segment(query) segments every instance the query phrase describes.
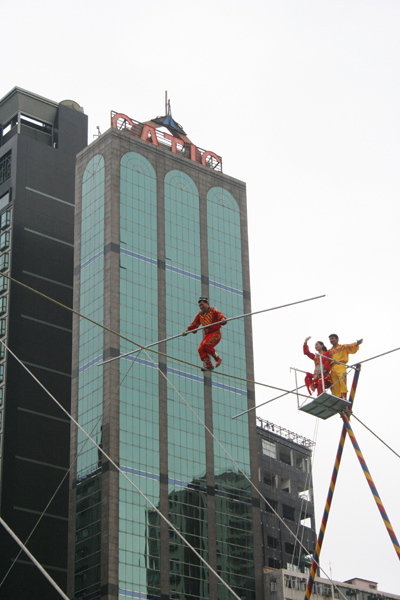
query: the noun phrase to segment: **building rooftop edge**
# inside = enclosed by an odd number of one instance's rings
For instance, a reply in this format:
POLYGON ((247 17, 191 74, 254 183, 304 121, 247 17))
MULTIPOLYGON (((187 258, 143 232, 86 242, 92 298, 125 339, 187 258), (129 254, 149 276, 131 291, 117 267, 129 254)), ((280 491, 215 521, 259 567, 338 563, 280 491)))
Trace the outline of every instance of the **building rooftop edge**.
POLYGON ((19 93, 24 95, 33 99, 39 100, 48 104, 54 107, 58 107, 59 103, 56 102, 44 97, 24 89, 16 86, 11 90, 4 96, 0 100, 0 105, 6 102, 8 98, 9 98, 15 94, 19 93))
MULTIPOLYGON (((125 133, 113 127, 112 126, 90 143, 83 149, 78 153, 76 157, 77 161, 88 152, 89 152, 93 149, 94 145, 100 144, 104 136, 113 135, 118 136, 125 133)), ((246 182, 242 180, 229 175, 225 172, 222 172, 211 169, 209 169, 210 173, 230 180, 234 185, 235 183, 241 187, 247 188, 246 182)), ((200 164, 192 161, 188 161, 192 166, 196 165, 199 167, 207 169, 208 168, 200 164)), ((164 147, 157 146, 153 146, 155 151, 163 151, 164 147)), ((130 136, 125 139, 137 140, 141 142, 146 143, 138 138, 130 136)), ((178 158, 183 161, 188 160, 176 154, 172 155, 178 158)))
POLYGON ((315 446, 315 442, 307 438, 289 430, 279 425, 273 423, 258 416, 256 416, 257 428, 267 431, 273 434, 283 438, 287 440, 310 449, 315 446))
MULTIPOLYGON (((399 596, 392 592, 383 591, 378 588, 378 583, 374 581, 358 577, 353 578, 345 581, 341 581, 334 579, 330 579, 319 576, 315 576, 315 582, 329 585, 332 584, 336 586, 345 586, 352 590, 356 590, 366 592, 371 595, 372 598, 378 597, 384 599, 391 599, 396 600, 400 598, 399 596), (369 589, 354 582, 373 584, 377 586, 375 589, 369 589)), ((274 577, 274 573, 279 578, 279 574, 294 577, 299 577, 307 581, 309 577, 309 573, 303 573, 283 568, 279 569, 276 569, 264 566, 263 569, 263 576, 274 577)))

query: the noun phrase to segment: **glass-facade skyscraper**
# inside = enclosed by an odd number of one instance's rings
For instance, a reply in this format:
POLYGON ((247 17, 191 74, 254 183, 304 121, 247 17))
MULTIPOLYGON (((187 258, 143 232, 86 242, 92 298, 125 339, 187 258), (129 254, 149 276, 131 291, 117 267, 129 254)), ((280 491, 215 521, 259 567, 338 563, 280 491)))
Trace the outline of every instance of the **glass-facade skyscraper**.
POLYGON ((174 336, 186 329, 198 311, 197 300, 202 294, 228 318, 251 312, 245 184, 222 173, 220 157, 197 149, 170 116, 143 124, 116 115, 112 127, 78 155, 76 181, 74 308, 108 330, 79 317, 74 318, 73 335, 72 413, 82 426, 151 502, 153 507, 80 431, 73 427, 71 450, 69 565, 69 594, 76 599, 119 598, 147 598, 167 600, 227 599, 234 597, 158 515, 158 508, 241 599, 262 599, 262 560, 259 498, 241 471, 258 482, 256 424, 254 411, 246 418, 232 420, 232 416, 254 405, 253 370, 251 319, 237 319, 225 325, 217 351, 224 360, 218 371, 201 373, 197 348, 202 333, 177 338, 152 347, 160 353, 141 350, 129 356, 101 364, 124 353, 139 349, 129 339, 143 346, 174 336), (205 424, 220 444, 206 431, 205 424))

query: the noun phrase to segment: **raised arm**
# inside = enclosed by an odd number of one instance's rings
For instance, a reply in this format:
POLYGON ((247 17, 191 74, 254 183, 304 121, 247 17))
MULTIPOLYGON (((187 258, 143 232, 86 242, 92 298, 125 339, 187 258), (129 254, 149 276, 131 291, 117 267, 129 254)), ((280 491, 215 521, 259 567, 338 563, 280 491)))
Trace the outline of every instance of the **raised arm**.
POLYGON ((304 355, 308 356, 310 359, 314 360, 315 356, 314 354, 309 351, 308 342, 309 339, 311 339, 311 336, 308 336, 304 342, 303 347, 303 351, 304 355))
POLYGON ((354 343, 350 344, 345 344, 344 346, 348 353, 351 354, 355 354, 359 349, 360 344, 364 343, 362 338, 354 343))

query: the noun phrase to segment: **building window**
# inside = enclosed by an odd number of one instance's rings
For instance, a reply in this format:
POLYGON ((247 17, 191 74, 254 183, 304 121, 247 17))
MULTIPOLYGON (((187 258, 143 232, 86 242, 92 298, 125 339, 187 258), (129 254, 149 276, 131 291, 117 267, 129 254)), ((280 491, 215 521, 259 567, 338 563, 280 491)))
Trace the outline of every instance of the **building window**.
POLYGON ((18 122, 18 114, 13 116, 10 120, 4 123, 2 127, 0 125, 0 138, 3 137, 3 141, 3 145, 7 140, 4 139, 5 137, 6 139, 7 134, 11 132, 13 128, 17 126, 18 122))
POLYGON ((268 547, 276 549, 280 548, 279 547, 279 541, 277 538, 268 535, 267 538, 267 543, 268 547))
POLYGON ((0 250, 3 250, 9 247, 10 236, 10 232, 8 231, 0 235, 0 250))
POLYGON ((268 485, 274 488, 276 488, 277 487, 276 482, 276 475, 273 473, 269 471, 264 471, 264 475, 263 480, 264 484, 268 485))
POLYGON ((4 388, 2 387, 0 387, 0 406, 4 405, 3 404, 3 398, 4 388))
POLYGON ((5 355, 5 348, 3 344, 0 344, 0 360, 4 359, 5 355))
POLYGON ((266 498, 267 502, 265 504, 265 512, 272 513, 273 515, 275 510, 275 512, 277 511, 278 503, 276 500, 271 500, 273 499, 266 498))
POLYGON ((312 525, 311 520, 311 515, 307 513, 307 507, 302 509, 300 517, 300 524, 305 527, 311 528, 312 525))
POLYGON ((0 210, 6 206, 11 200, 11 192, 9 189, 7 192, 0 197, 0 210))
POLYGON ((332 597, 332 590, 330 586, 324 585, 322 587, 322 595, 326 597, 332 597))
POLYGON ((0 364, 0 382, 3 382, 4 380, 4 364, 0 364))
POLYGON ((0 271, 3 272, 7 270, 9 265, 9 253, 2 253, 4 254, 0 255, 0 271))
POLYGON ((2 296, 4 297, 0 297, 0 315, 5 313, 7 309, 7 296, 2 296))
POLYGON ((11 177, 11 151, 10 151, 0 158, 0 184, 4 183, 5 181, 11 177))
POLYGON ((290 493, 291 489, 290 483, 290 479, 282 477, 281 480, 281 491, 285 492, 286 493, 290 493))
POLYGON ((282 506, 282 517, 292 521, 295 521, 295 508, 284 504, 282 506))
POLYGON ((0 276, 0 294, 6 291, 7 291, 7 284, 8 280, 3 276, 0 276))
POLYGON ((297 578, 292 576, 285 575, 285 587, 286 587, 290 589, 296 589, 297 586, 296 585, 297 578))
POLYGON ((2 230, 10 226, 11 212, 12 211, 8 210, 2 214, 0 218, 0 227, 2 230))
POLYGON ((5 318, 1 318, 0 321, 0 337, 4 336, 6 331, 6 320, 5 318))
POLYGON ((302 456, 297 454, 296 457, 296 468, 305 473, 309 472, 308 471, 308 463, 307 458, 303 457, 302 456))
POLYGON ((285 542, 285 552, 288 554, 292 554, 294 553, 295 545, 289 542, 285 542))
POLYGON ((299 585, 300 592, 301 591, 306 591, 307 585, 307 581, 305 580, 300 580, 299 585))
POLYGON ((301 572, 301 570, 299 566, 295 564, 291 563, 287 563, 287 570, 289 570, 295 572, 301 572))
POLYGON ((276 569, 282 568, 281 567, 280 561, 271 557, 269 557, 268 560, 268 566, 276 569))
POLYGON ((287 570, 295 572, 301 572, 301 570, 299 566, 295 564, 291 563, 287 563, 287 570))
POLYGON ((262 440, 262 453, 267 456, 272 457, 270 458, 276 459, 276 444, 267 440, 264 437, 262 440))
POLYGON ((281 446, 279 449, 279 457, 280 461, 286 464, 291 466, 292 464, 292 451, 289 449, 285 447, 281 446))
POLYGON ((311 499, 311 492, 304 484, 300 483, 298 483, 298 495, 300 499, 306 501, 310 501, 311 499))

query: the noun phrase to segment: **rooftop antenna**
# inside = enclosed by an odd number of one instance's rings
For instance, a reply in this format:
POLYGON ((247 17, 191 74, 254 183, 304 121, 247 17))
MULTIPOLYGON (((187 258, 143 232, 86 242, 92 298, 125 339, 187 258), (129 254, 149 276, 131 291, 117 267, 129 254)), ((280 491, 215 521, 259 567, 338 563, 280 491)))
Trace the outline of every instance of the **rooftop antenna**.
POLYGON ((165 91, 165 115, 171 117, 172 117, 170 99, 168 99, 168 93, 169 92, 165 91))

